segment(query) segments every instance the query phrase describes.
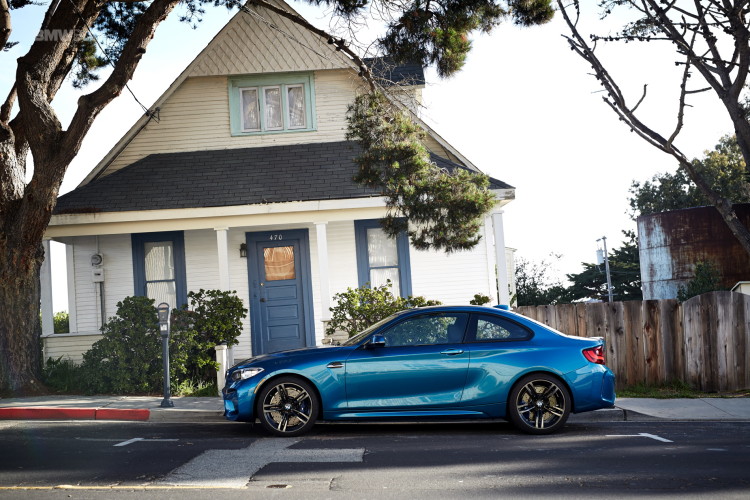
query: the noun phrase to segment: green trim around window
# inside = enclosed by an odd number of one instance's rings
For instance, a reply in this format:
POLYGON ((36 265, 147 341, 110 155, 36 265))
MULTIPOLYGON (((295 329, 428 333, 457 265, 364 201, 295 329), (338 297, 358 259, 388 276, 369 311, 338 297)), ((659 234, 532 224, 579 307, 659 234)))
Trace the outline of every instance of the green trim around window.
POLYGON ((234 77, 228 78, 228 87, 230 114, 230 127, 232 136, 245 136, 315 131, 317 127, 315 109, 315 100, 314 77, 313 73, 281 73, 265 75, 234 77), (258 88, 260 106, 259 113, 261 125, 261 130, 255 131, 243 131, 242 124, 240 88, 258 88), (272 87, 281 86, 283 126, 282 130, 265 130, 264 96, 263 87, 272 87), (304 85, 306 128, 290 128, 288 113, 288 108, 286 86, 291 85, 304 85))

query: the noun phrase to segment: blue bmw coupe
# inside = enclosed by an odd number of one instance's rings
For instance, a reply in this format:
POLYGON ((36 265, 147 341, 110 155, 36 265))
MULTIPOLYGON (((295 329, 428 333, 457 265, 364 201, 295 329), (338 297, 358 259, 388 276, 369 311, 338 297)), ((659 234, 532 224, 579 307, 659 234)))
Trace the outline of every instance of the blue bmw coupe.
POLYGON ((225 415, 228 420, 251 422, 258 420, 267 431, 278 436, 295 436, 309 431, 317 420, 399 420, 437 418, 501 418, 509 420, 522 431, 533 434, 548 434, 561 429, 570 414, 611 407, 615 400, 614 375, 605 365, 603 339, 568 336, 518 314, 496 308, 473 306, 438 306, 403 311, 390 316, 338 346, 308 348, 267 354, 245 360, 228 370, 224 395, 225 415))

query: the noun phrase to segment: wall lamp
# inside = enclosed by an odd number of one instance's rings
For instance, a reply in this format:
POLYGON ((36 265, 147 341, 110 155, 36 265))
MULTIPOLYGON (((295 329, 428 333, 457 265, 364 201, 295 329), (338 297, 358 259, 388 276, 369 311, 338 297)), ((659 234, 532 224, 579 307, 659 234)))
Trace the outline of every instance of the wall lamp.
POLYGON ((247 258, 247 247, 246 243, 242 243, 240 246, 240 257, 243 258, 247 258))

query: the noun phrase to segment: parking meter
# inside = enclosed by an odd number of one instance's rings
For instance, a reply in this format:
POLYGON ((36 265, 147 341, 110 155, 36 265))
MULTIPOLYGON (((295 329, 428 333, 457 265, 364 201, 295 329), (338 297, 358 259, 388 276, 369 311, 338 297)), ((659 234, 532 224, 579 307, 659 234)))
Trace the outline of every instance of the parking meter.
POLYGON ((157 311, 161 337, 162 341, 163 365, 164 397, 160 406, 164 408, 174 407, 174 405, 171 399, 170 377, 169 366, 169 324, 170 308, 168 303, 160 303, 157 307, 157 311))

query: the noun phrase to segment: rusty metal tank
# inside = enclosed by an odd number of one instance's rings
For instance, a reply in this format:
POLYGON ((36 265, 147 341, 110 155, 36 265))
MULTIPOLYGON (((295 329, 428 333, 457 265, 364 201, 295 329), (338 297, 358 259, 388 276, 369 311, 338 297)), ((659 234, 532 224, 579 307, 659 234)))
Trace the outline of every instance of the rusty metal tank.
MULTIPOLYGON (((643 296, 645 300, 676 298, 679 286, 685 286, 693 277, 695 264, 700 261, 711 261, 719 270, 722 277, 722 287, 729 289, 740 281, 750 280, 750 258, 727 227, 717 210, 713 207, 698 207, 642 216, 637 219, 643 296)), ((739 218, 746 227, 750 227, 750 204, 738 204, 733 206, 739 218)))

